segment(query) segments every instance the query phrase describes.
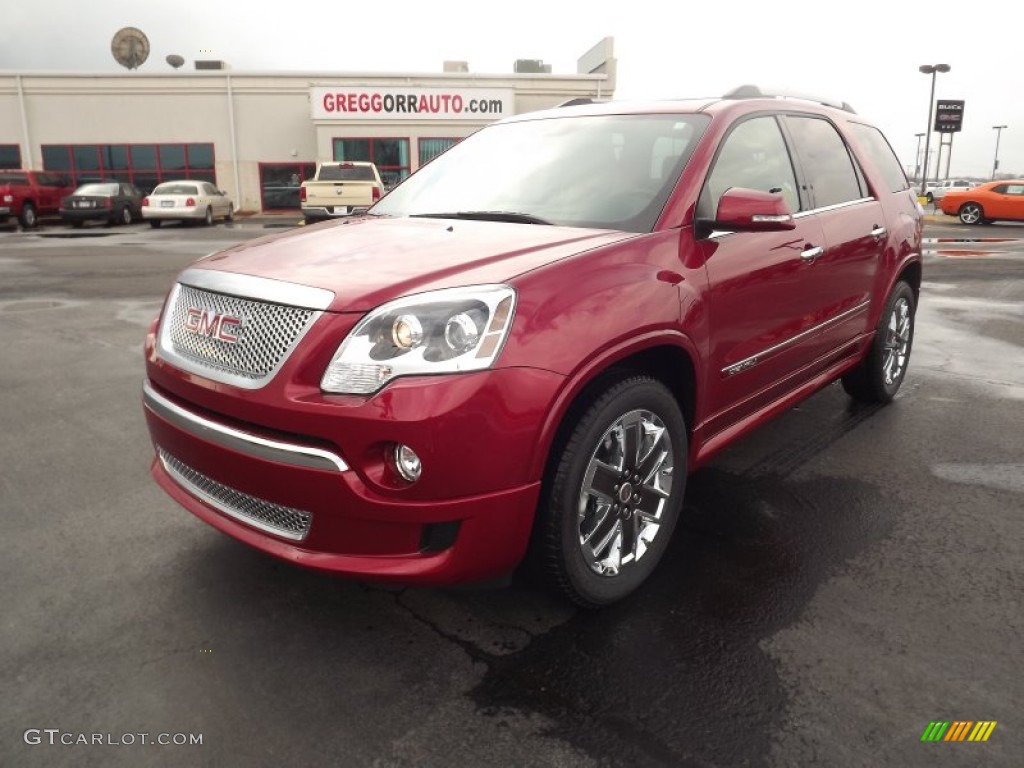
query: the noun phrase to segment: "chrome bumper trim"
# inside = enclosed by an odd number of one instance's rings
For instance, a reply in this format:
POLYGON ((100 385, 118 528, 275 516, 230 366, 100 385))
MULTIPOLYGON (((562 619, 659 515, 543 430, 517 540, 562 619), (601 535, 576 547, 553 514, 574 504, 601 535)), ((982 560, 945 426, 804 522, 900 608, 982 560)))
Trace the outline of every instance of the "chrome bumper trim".
POLYGON ((143 400, 146 408, 177 427, 191 434, 224 447, 259 458, 306 468, 340 472, 350 469, 339 456, 326 450, 263 438, 213 421, 184 409, 156 392, 148 381, 143 381, 143 400))
POLYGON ((305 511, 273 503, 222 484, 198 472, 158 447, 157 452, 166 472, 183 488, 204 503, 216 509, 231 518, 262 531, 293 541, 303 541, 308 534, 313 514, 305 511))

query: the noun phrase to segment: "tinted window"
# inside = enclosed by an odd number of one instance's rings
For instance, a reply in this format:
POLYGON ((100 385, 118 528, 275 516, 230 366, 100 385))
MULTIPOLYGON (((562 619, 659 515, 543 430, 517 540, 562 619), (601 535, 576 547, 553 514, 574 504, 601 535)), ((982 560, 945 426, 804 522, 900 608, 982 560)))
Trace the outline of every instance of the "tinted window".
POLYGON ((27 184, 27 175, 24 173, 17 173, 7 171, 9 172, 0 172, 0 183, 27 184))
POLYGON ((185 158, 185 149, 184 145, 159 145, 159 157, 161 169, 165 172, 169 170, 182 170, 186 167, 185 158))
POLYGON ((156 147, 149 145, 131 146, 131 153, 132 165, 135 170, 144 169, 148 170, 157 168, 156 155, 156 147))
POLYGON ((43 163, 44 167, 48 170, 66 171, 71 169, 70 157, 68 148, 65 146, 42 146, 43 163))
POLYGON ((325 181, 343 181, 347 180, 358 181, 375 181, 375 177, 372 169, 368 166, 323 166, 320 170, 320 174, 318 180, 325 181))
POLYGON ((99 160, 99 154, 96 146, 90 145, 77 145, 72 147, 72 153, 74 168, 79 171, 97 171, 100 169, 99 160))
POLYGON ((0 145, 0 168, 21 168, 20 147, 17 145, 0 145))
POLYGON ((1024 185, 1020 184, 1012 184, 1006 186, 1005 194, 1012 195, 1020 196, 1024 196, 1024 185))
POLYGON ((812 193, 814 207, 819 208, 860 199, 866 195, 859 181, 858 175, 846 146, 835 127, 827 121, 820 118, 797 116, 787 116, 787 124, 794 138, 804 172, 812 193))
POLYGON ((212 168, 214 164, 213 159, 213 144, 187 144, 188 163, 191 168, 212 168))
POLYGON ((793 212, 801 209, 792 162, 778 123, 774 117, 767 116, 747 120, 737 125, 726 137, 719 151, 701 196, 698 214, 700 218, 711 219, 715 217, 721 195, 730 188, 739 187, 774 193, 781 193, 793 212))
POLYGON ((112 170, 125 170, 129 169, 129 156, 128 147, 124 145, 108 145, 100 147, 104 168, 112 170))
POLYGON ((852 128, 858 139, 864 146, 873 163, 881 173, 889 190, 894 193, 909 188, 902 166, 882 133, 876 127, 854 123, 852 128))

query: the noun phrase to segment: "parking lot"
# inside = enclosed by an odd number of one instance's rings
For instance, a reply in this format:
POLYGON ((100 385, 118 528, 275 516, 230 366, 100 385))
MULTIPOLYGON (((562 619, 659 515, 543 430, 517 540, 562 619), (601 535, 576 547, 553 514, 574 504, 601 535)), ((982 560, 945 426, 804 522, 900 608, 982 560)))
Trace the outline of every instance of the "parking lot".
POLYGON ((227 538, 179 508, 148 477, 152 452, 140 404, 143 336, 178 270, 200 256, 237 242, 280 232, 287 219, 255 220, 211 227, 46 227, 35 233, 0 233, 0 510, 6 530, 0 541, 0 670, 6 694, 0 706, 0 766, 276 765, 331 766, 849 766, 1018 765, 1024 744, 1022 513, 1024 504, 1024 225, 966 226, 933 218, 927 226, 925 276, 909 375, 893 406, 853 407, 837 384, 812 397, 690 478, 683 518, 665 562, 638 595, 603 612, 578 611, 519 581, 505 589, 426 590, 354 583, 292 568, 227 538), (934 720, 996 720, 998 725, 986 743, 921 743, 922 731, 934 720), (103 744, 32 743, 28 730, 109 735, 103 744), (158 734, 201 735, 201 744, 151 744, 158 734))

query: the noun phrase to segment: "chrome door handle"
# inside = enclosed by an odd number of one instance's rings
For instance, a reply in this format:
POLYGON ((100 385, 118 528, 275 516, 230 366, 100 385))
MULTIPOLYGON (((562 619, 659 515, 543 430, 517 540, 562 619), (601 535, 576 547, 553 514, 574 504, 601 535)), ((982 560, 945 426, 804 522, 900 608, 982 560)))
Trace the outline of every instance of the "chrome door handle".
POLYGON ((824 249, 821 247, 809 247, 802 251, 800 255, 801 259, 807 261, 812 261, 820 256, 824 253, 824 249))
POLYGON ((885 236, 886 232, 886 228, 884 227, 875 226, 871 232, 872 237, 876 239, 880 239, 885 236))

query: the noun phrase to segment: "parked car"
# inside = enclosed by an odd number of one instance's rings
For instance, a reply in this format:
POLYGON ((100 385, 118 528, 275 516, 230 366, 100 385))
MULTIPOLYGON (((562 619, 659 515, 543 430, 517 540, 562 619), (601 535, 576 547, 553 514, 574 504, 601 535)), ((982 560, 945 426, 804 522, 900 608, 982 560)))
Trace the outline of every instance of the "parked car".
POLYGON ((301 208, 305 222, 310 223, 364 212, 383 196, 384 186, 375 163, 363 161, 318 162, 313 179, 302 182, 299 191, 301 208))
POLYGON ((990 223, 997 220, 1024 220, 1024 180, 1003 180, 984 183, 970 190, 949 191, 940 201, 939 206, 944 214, 958 216, 962 223, 969 224, 990 223))
POLYGON ((62 199, 59 213, 63 221, 75 227, 81 227, 86 221, 93 220, 105 221, 110 224, 130 224, 141 217, 142 194, 132 184, 117 182, 101 182, 82 185, 71 195, 62 199))
POLYGON ((940 200, 948 193, 952 191, 966 190, 971 189, 979 183, 977 182, 965 179, 947 179, 936 183, 937 184, 926 192, 927 203, 931 203, 940 200))
POLYGON ((720 99, 580 105, 513 117, 485 127, 419 170, 363 215, 330 226, 298 229, 234 247, 195 263, 179 275, 145 341, 144 409, 155 452, 151 473, 173 500, 224 533, 291 563, 362 578, 437 585, 497 578, 528 562, 562 595, 584 606, 606 605, 636 590, 662 558, 683 508, 686 474, 750 431, 837 379, 854 399, 884 404, 894 399, 907 372, 922 274, 920 207, 883 133, 845 106, 767 95, 748 85, 720 99))
POLYGON ((29 229, 36 227, 40 216, 55 215, 59 212, 61 199, 75 190, 64 175, 44 171, 22 170, 0 170, 0 226, 8 224, 10 220, 19 221, 24 228, 29 229))
POLYGON ((178 221, 189 222, 202 221, 209 226, 217 219, 232 220, 234 216, 234 206, 227 194, 208 182, 193 180, 165 181, 156 186, 151 193, 144 198, 142 204, 142 216, 154 228, 158 227, 165 221, 178 221))

